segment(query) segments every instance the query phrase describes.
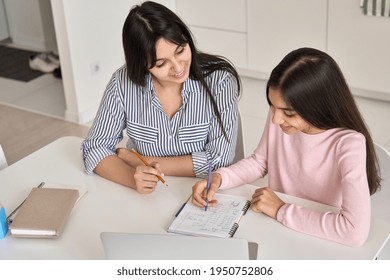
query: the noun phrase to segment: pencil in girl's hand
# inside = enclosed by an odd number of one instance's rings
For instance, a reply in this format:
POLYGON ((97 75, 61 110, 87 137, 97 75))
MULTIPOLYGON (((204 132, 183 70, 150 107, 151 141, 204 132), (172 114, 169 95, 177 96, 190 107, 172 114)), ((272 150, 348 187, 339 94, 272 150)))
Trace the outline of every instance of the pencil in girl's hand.
MULTIPOLYGON (((133 148, 132 147, 132 152, 134 152, 139 159, 143 162, 145 166, 150 166, 150 165, 141 154, 140 154, 133 148)), ((166 186, 168 186, 166 182, 161 176, 157 175, 156 175, 161 182, 166 186)))

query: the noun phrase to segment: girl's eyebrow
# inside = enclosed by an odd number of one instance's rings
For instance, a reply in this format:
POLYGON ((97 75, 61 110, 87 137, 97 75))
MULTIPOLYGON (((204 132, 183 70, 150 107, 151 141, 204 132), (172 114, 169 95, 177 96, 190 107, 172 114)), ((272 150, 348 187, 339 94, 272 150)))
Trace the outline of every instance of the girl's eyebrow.
MULTIPOLYGON (((184 44, 182 45, 178 45, 175 50, 176 53, 179 48, 184 46, 184 44)), ((156 62, 161 60, 165 60, 167 58, 160 58, 156 59, 156 62)))
POLYGON ((277 109, 283 110, 286 111, 296 111, 294 109, 286 107, 278 107, 273 104, 270 102, 271 105, 277 109))

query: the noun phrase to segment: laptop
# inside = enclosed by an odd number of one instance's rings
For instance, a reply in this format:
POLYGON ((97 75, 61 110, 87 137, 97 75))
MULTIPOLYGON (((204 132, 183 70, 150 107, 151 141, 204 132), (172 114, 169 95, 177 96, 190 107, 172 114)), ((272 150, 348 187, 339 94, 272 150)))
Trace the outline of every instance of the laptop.
POLYGON ((248 243, 246 239, 232 238, 199 237, 183 235, 169 234, 152 234, 132 233, 102 232, 100 235, 104 250, 106 259, 111 260, 248 260, 250 256, 248 243))

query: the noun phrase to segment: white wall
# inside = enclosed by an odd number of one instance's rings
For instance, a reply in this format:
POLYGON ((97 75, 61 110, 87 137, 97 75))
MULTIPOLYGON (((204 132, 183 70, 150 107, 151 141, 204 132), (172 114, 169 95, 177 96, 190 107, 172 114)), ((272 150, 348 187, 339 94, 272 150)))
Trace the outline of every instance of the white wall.
POLYGON ((368 89, 373 98, 385 95, 381 93, 387 93, 387 99, 383 99, 390 101, 390 18, 386 17, 364 16, 358 5, 358 0, 329 0, 328 51, 338 62, 346 75, 349 82, 353 87, 360 89, 368 89))
POLYGON ((3 1, 0 1, 0 41, 5 39, 9 38, 10 35, 8 29, 8 25, 6 17, 5 8, 3 1))
POLYGON ((176 12, 190 28, 194 36, 198 49, 205 52, 224 56, 233 62, 236 67, 243 68, 247 68, 247 49, 246 44, 247 40, 246 7, 246 0, 215 0, 211 1, 207 0, 178 0, 176 3, 176 12))
POLYGON ((50 0, 31 0, 27 1, 23 0, 6 0, 4 1, 9 27, 9 32, 13 43, 18 46, 39 51, 44 51, 48 50, 56 52, 57 48, 52 15, 50 7, 50 0))
POLYGON ((292 1, 278 0, 247 0, 248 49, 248 68, 252 70, 267 74, 267 78, 272 70, 286 54, 293 50, 304 46, 316 48, 325 51, 326 49, 327 0, 296 0, 292 1))
MULTIPOLYGON (((105 88, 113 72, 124 63, 121 32, 124 21, 131 7, 141 1, 133 0, 115 0, 115 2, 108 0, 51 0, 57 40, 61 63, 61 69, 67 107, 66 118, 71 121, 82 123, 90 122, 95 116, 105 88)), ((174 10, 174 0, 159 1, 174 10)))
POLYGON ((177 11, 190 26, 197 38, 199 48, 205 51, 225 55, 233 61, 241 75, 261 79, 267 79, 274 66, 291 50, 301 47, 313 47, 327 52, 335 58, 345 75, 354 95, 390 101, 390 72, 389 68, 390 58, 390 18, 365 16, 362 11, 359 0, 296 0, 292 1, 278 0, 213 0, 211 5, 207 0, 177 0, 177 11))
MULTIPOLYGON (((296 0, 292 1, 276 0, 272 1, 266 0, 160 0, 160 2, 178 13, 190 27, 201 50, 226 56, 239 68, 242 75, 254 76, 261 79, 267 79, 271 70, 288 51, 301 46, 312 46, 329 52, 339 63, 353 89, 354 94, 384 100, 390 100, 389 64, 390 60, 390 18, 383 18, 364 16, 359 6, 360 0, 296 0)), ((91 121, 94 117, 106 85, 113 71, 125 62, 121 43, 121 32, 123 23, 131 6, 142 1, 130 0, 116 0, 114 5, 111 0, 51 0, 61 64, 62 73, 67 105, 67 119, 81 124, 91 121), (100 69, 94 73, 95 65, 100 69)))

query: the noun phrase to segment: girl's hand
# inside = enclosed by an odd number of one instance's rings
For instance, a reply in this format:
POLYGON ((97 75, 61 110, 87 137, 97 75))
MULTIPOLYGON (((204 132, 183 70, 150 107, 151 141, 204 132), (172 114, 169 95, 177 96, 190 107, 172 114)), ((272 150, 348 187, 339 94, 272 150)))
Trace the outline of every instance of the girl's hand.
POLYGON ((145 194, 152 193, 155 189, 159 180, 157 176, 159 176, 163 177, 164 175, 161 171, 159 163, 155 162, 153 162, 148 166, 142 165, 138 165, 135 172, 134 176, 135 184, 135 189, 140 193, 145 194))
POLYGON ((208 207, 212 207, 219 203, 215 200, 213 200, 213 196, 217 191, 221 183, 222 178, 220 174, 218 173, 212 173, 211 179, 210 182, 210 187, 208 193, 207 193, 207 179, 197 182, 193 187, 192 198, 192 202, 193 204, 201 207, 205 207, 206 205, 206 192, 207 194, 208 206, 208 207))
POLYGON ((255 212, 261 212, 269 216, 274 219, 276 219, 277 213, 280 208, 286 203, 280 199, 270 187, 266 187, 262 188, 256 189, 255 193, 252 196, 251 205, 251 209, 255 212))

